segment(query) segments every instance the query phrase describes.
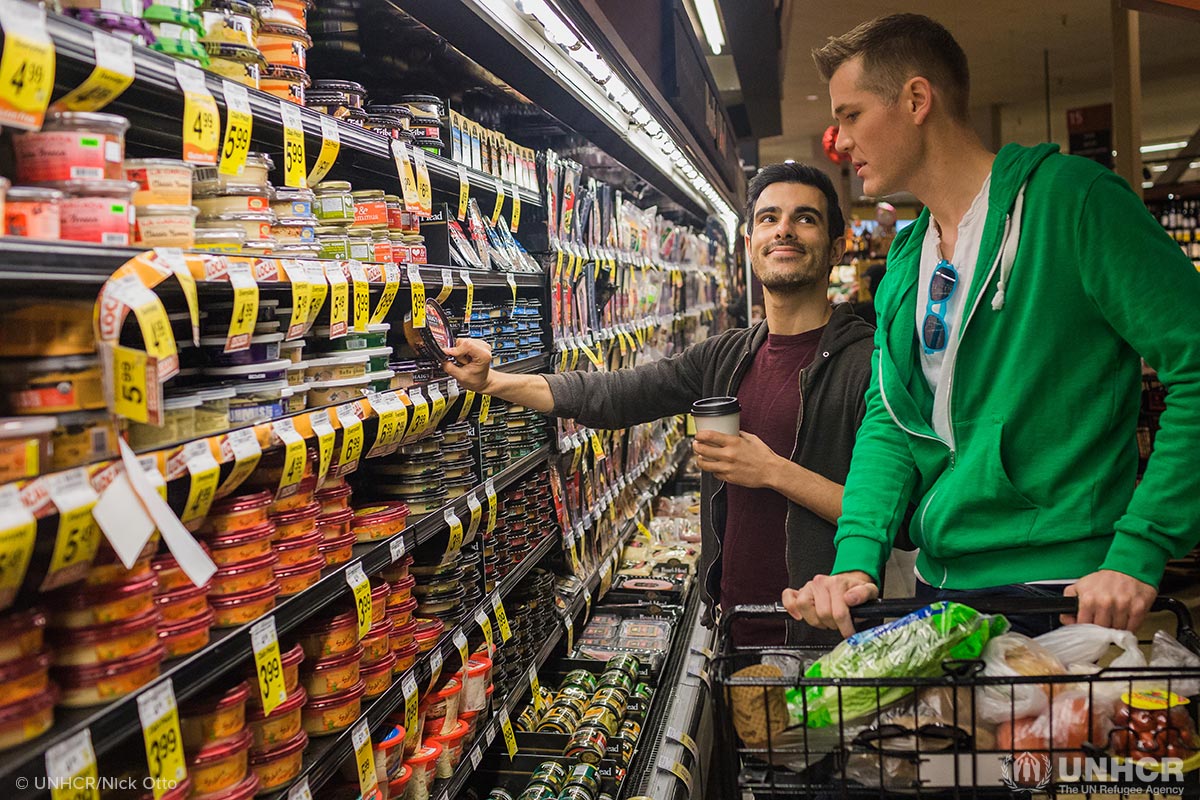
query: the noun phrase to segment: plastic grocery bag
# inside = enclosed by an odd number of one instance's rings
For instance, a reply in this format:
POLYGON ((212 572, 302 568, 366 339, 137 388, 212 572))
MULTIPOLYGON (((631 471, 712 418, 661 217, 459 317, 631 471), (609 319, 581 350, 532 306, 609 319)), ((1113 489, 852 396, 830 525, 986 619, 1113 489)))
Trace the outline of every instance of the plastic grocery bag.
MULTIPOLYGON (((853 635, 811 665, 804 675, 809 679, 930 677, 942 674, 942 663, 949 659, 977 659, 990 638, 1006 631, 1009 625, 1005 617, 984 615, 965 605, 947 601, 938 601, 902 618, 853 635)), ((787 702, 794 715, 808 727, 824 727, 870 715, 911 693, 914 686, 894 683, 880 686, 840 686, 828 684, 787 689, 787 702)))
POLYGON ((1086 689, 1071 688, 1056 692, 1046 708, 1038 714, 1003 721, 996 728, 996 746, 1002 750, 1027 751, 1078 751, 1086 741, 1102 747, 1112 726, 1111 719, 1112 704, 1098 697, 1091 697, 1086 689))
MULTIPOLYGON (((1184 668, 1193 671, 1200 667, 1200 656, 1187 649, 1172 636, 1161 630, 1154 634, 1149 665, 1153 667, 1172 668, 1184 668)), ((1200 681, 1194 679, 1171 679, 1169 690, 1182 697, 1190 697, 1200 694, 1200 681)))
POLYGON ((1136 636, 1128 631, 1113 629, 1092 624, 1067 625, 1037 637, 1035 641, 1069 668, 1073 665, 1096 665, 1113 645, 1123 651, 1108 666, 1112 668, 1145 667, 1147 661, 1138 646, 1136 636))
MULTIPOLYGON (((1060 675, 1068 674, 1066 667, 1048 650, 1029 637, 1018 633, 1006 633, 989 641, 982 654, 984 665, 982 676, 1007 678, 1021 676, 1060 675)), ((1013 719, 1039 715, 1047 706, 1050 692, 1048 684, 1006 683, 1001 685, 981 685, 976 688, 977 713, 983 720, 993 723, 1007 722, 1013 719)))

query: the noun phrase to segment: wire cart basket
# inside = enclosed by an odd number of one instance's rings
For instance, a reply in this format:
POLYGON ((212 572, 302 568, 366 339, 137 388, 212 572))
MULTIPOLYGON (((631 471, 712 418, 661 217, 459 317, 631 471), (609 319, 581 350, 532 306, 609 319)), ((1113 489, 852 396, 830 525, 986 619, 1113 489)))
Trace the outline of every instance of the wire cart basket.
MULTIPOLYGON (((734 621, 786 614, 781 606, 738 606, 721 617, 719 649, 712 668, 716 737, 716 776, 723 798, 806 798, 915 797, 958 798, 1057 797, 1200 797, 1200 744, 1196 725, 1200 694, 1200 642, 1186 607, 1177 600, 1160 596, 1151 610, 1172 612, 1176 621, 1175 639, 1183 658, 1169 666, 1093 666, 1090 671, 1051 675, 985 674, 983 659, 944 660, 922 677, 851 678, 805 677, 812 663, 829 651, 829 647, 733 647, 730 631, 734 621), (826 712, 816 713, 808 703, 818 689, 826 712), (1041 711, 1031 717, 1028 702, 1041 698, 1041 711)), ((961 602, 985 614, 1067 614, 1076 612, 1075 599, 982 597, 961 602)), ((916 612, 923 604, 887 599, 854 609, 855 616, 876 623, 916 612)))

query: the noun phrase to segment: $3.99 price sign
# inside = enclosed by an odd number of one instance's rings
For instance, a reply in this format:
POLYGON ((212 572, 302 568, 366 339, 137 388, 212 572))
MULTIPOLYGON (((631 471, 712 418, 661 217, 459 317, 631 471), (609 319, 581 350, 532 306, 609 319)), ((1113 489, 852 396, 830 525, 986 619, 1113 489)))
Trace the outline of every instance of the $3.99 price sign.
POLYGON ((354 595, 359 635, 360 639, 365 638, 372 625, 371 591, 369 582, 363 569, 361 562, 355 562, 346 570, 345 578, 354 595))
POLYGON ((277 634, 273 616, 269 616, 254 625, 251 629, 251 640, 255 659, 263 710, 267 716, 287 699, 286 688, 282 673, 281 657, 277 634))
POLYGON ((172 684, 169 679, 140 694, 137 700, 139 715, 142 727, 150 776, 153 780, 153 796, 158 800, 187 776, 177 706, 172 684))

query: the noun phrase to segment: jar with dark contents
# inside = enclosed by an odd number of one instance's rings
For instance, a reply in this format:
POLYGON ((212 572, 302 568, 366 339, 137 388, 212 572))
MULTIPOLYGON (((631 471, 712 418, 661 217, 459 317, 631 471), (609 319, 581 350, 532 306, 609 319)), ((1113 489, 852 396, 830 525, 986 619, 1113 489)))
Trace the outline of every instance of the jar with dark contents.
POLYGON ((605 686, 598 689, 589 701, 589 707, 601 707, 608 708, 618 720, 625 718, 628 694, 621 689, 609 686, 605 686))
POLYGON ((599 793, 601 786, 601 777, 598 768, 592 764, 582 763, 575 766, 568 775, 564 788, 563 793, 572 787, 578 787, 585 790, 589 799, 593 800, 599 793))
POLYGON ((539 784, 535 784, 527 787, 519 796, 516 800, 557 800, 557 792, 545 786, 539 784))
POLYGON ((640 670, 640 662, 636 655, 625 653, 613 657, 609 659, 605 666, 605 672, 616 669, 622 671, 629 677, 631 681, 636 681, 638 675, 640 670))
POLYGON ((607 750, 607 740, 608 734, 604 727, 596 725, 582 725, 572 735, 564 752, 565 756, 576 759, 586 764, 599 764, 603 759, 607 750))
POLYGON ((579 724, 580 716, 572 707, 564 705, 556 705, 549 710, 536 728, 538 733, 550 733, 571 734, 579 724))
POLYGON ((624 734, 618 733, 617 735, 609 738, 607 749, 607 757, 621 766, 627 768, 633 756, 635 748, 635 742, 624 734))
POLYGON ((560 763, 553 761, 545 761, 530 775, 529 785, 541 784, 551 789, 557 793, 561 788, 567 774, 567 769, 560 763))
POLYGON ((606 670, 601 676, 598 682, 598 687, 612 687, 622 689, 627 696, 633 689, 634 685, 633 681, 624 671, 618 670, 606 670))

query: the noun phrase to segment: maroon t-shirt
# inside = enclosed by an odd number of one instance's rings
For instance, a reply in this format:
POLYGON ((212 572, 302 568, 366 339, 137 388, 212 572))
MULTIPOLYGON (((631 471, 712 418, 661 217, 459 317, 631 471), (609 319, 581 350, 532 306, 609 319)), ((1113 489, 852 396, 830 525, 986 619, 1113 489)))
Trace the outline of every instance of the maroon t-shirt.
MULTIPOLYGON (((745 604, 774 604, 780 602, 783 590, 789 586, 786 556, 786 532, 787 498, 768 488, 751 489, 727 483, 727 517, 722 550, 721 607, 726 609, 745 604)), ((824 327, 796 335, 769 334, 736 392, 741 405, 740 430, 757 436, 778 455, 790 460, 795 444, 800 403, 799 372, 813 362, 824 327)), ((785 623, 781 620, 750 620, 735 626, 733 634, 736 645, 781 645, 784 641, 785 623)))

